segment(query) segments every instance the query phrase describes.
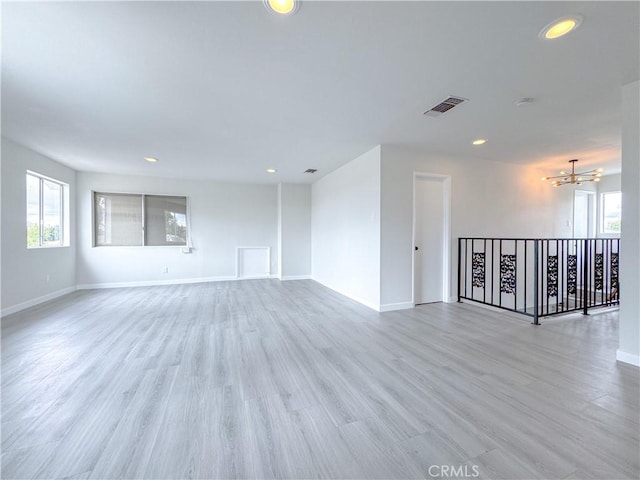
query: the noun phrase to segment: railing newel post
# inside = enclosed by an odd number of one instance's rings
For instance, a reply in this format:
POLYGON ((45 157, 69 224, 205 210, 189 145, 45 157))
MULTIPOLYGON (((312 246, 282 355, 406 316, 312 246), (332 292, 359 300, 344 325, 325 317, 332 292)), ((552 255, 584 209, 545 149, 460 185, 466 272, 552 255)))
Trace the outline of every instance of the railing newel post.
POLYGON ((534 295, 533 302, 534 300, 533 313, 533 325, 539 325, 539 307, 538 303, 539 299, 539 290, 538 286, 539 282, 539 242, 536 238, 534 241, 534 282, 533 280, 534 288, 534 295))
POLYGON ((461 258, 462 258, 461 254, 461 250, 462 238, 458 236, 458 263, 457 267, 458 271, 458 283, 457 302, 461 304, 461 258))
POLYGON ((584 240, 583 255, 583 296, 583 315, 588 315, 588 287, 589 271, 590 257, 589 240, 585 238, 584 240))

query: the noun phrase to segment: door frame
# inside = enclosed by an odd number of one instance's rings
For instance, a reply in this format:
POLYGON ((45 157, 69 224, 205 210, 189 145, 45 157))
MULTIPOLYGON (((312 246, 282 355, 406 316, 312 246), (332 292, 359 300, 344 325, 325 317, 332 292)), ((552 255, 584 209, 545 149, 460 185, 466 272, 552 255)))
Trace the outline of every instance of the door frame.
POLYGON ((448 303, 453 301, 450 295, 451 287, 450 283, 451 275, 451 176, 424 172, 413 172, 413 184, 412 199, 413 203, 412 228, 412 243, 411 247, 412 257, 412 303, 415 307, 415 252, 416 230, 416 182, 420 179, 424 179, 442 182, 443 186, 443 238, 443 260, 442 271, 443 275, 442 280, 443 287, 442 296, 442 301, 448 303))
MULTIPOLYGON (((598 236, 599 227, 598 208, 598 196, 596 191, 580 189, 575 189, 573 193, 572 202, 572 224, 571 229, 573 238, 576 238, 575 232, 576 214, 575 216, 576 200, 576 193, 580 192, 586 194, 590 197, 591 208, 590 214, 590 218, 588 218, 588 225, 591 224, 594 238, 598 236)), ((587 237, 592 237, 588 233, 587 237)))

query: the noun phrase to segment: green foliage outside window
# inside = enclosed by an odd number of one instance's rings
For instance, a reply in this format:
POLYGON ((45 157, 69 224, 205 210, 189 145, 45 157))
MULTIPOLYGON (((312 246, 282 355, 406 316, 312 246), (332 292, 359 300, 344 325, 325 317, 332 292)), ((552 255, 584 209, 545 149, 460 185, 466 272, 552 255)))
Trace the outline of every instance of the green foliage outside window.
MULTIPOLYGON (((45 226, 43 232, 43 236, 42 241, 43 245, 47 245, 49 243, 56 242, 60 241, 60 226, 45 226)), ((37 224, 32 224, 27 227, 27 247, 36 247, 40 246, 39 235, 39 229, 37 224)))
POLYGON ((37 224, 31 224, 33 225, 28 225, 27 230, 27 247, 39 247, 39 229, 37 224))

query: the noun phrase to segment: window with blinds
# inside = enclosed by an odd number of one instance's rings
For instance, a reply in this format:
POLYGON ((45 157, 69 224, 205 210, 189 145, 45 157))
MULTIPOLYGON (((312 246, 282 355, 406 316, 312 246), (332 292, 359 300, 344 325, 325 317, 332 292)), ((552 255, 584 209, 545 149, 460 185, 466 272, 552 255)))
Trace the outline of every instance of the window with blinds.
POLYGON ((94 230, 95 246, 187 246, 187 197, 169 196, 134 194, 122 194, 94 192, 94 230))

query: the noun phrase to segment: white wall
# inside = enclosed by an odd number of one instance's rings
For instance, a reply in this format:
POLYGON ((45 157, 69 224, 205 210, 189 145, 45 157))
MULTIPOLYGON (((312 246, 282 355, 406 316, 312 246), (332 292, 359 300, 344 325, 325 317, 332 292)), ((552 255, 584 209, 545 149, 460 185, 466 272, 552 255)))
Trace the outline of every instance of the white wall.
POLYGON ((621 187, 621 174, 604 175, 600 181, 596 183, 597 187, 597 191, 600 195, 600 193, 620 191, 621 187))
POLYGON ((640 366, 640 254, 639 250, 640 240, 640 134, 640 123, 638 107, 640 103, 640 83, 636 81, 623 87, 622 92, 623 117, 622 140, 622 177, 621 181, 622 199, 620 287, 619 346, 617 359, 640 366))
POLYGON ((427 155, 390 145, 383 145, 381 175, 382 180, 381 203, 381 305, 405 304, 412 301, 412 271, 413 176, 414 171, 451 176, 451 296, 457 295, 456 263, 457 259, 457 238, 473 236, 484 237, 571 237, 572 231, 573 187, 554 188, 539 180, 545 173, 534 168, 469 158, 455 158, 434 154, 427 155))
POLYGON ((75 203, 76 174, 73 170, 22 146, 3 138, 2 143, 2 216, 1 241, 2 269, 1 296, 2 314, 5 315, 74 290, 76 283, 76 247, 75 234, 76 230, 75 203), (66 247, 26 249, 26 180, 25 176, 27 169, 69 184, 70 191, 70 246, 66 247))
POLYGON ((291 279, 310 278, 311 274, 311 185, 303 184, 279 184, 278 189, 278 246, 280 262, 278 274, 280 278, 286 280, 291 279))
POLYGON ((380 307, 380 187, 381 183, 380 156, 381 148, 378 146, 354 160, 324 177, 312 185, 312 263, 313 279, 376 310, 380 307))
POLYGON ((77 281, 80 286, 92 285, 170 283, 180 281, 227 279, 234 278, 236 274, 236 246, 271 247, 271 274, 276 274, 278 258, 277 251, 278 220, 277 186, 223 183, 208 181, 167 179, 154 177, 128 176, 79 172, 77 176, 78 232, 78 260, 77 281), (188 197, 190 212, 190 230, 193 249, 191 254, 181 253, 181 247, 92 247, 92 191, 179 195, 188 197), (168 268, 168 273, 162 273, 163 266, 168 268))

